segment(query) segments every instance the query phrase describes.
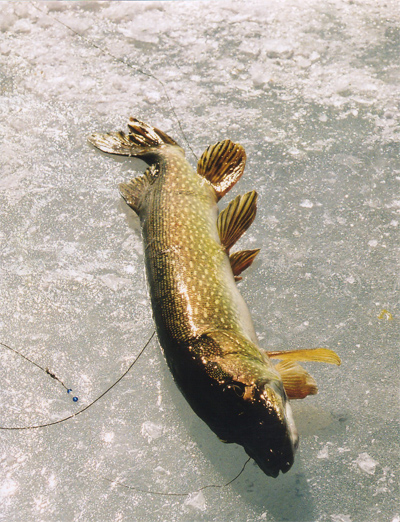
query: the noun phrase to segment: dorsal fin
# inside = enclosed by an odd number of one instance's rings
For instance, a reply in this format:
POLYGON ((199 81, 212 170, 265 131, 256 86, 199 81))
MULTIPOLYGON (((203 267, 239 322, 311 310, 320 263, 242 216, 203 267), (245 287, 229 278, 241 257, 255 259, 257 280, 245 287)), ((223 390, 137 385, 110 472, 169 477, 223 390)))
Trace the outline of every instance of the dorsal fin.
POLYGON ((232 247, 249 227, 254 220, 256 213, 256 209, 257 195, 256 191, 251 191, 242 196, 238 196, 233 200, 229 204, 218 216, 217 225, 219 236, 222 244, 228 252, 232 247))
POLYGON ((150 171, 151 167, 146 170, 145 174, 139 177, 135 178, 128 182, 119 184, 119 189, 121 195, 129 206, 139 215, 141 201, 144 194, 147 188, 150 184, 150 179, 151 175, 150 171))
POLYGON ((246 160, 246 154, 243 147, 229 140, 225 140, 207 148, 198 162, 197 169, 198 174, 206 179, 213 187, 219 200, 223 196, 230 190, 243 174, 246 160))
POLYGON ((260 249, 254 249, 252 250, 244 250, 235 252, 229 256, 231 266, 236 282, 242 278, 238 276, 252 264, 260 249))

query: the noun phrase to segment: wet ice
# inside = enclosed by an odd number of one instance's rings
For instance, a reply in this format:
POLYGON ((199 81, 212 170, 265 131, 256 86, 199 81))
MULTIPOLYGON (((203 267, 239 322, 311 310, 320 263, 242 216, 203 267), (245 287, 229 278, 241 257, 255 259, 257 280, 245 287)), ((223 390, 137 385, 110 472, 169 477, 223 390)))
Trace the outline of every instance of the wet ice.
MULTIPOLYGON (((344 363, 341 368, 307 367, 319 384, 320 394, 293 405, 301 440, 294 469, 273 481, 249 464, 240 478, 227 488, 199 490, 203 485, 228 483, 240 470, 246 458, 241 448, 224 445, 198 420, 177 391, 155 341, 123 381, 86 413, 63 425, 38 431, 1 432, 0 448, 2 516, 7 520, 198 520, 337 521, 398 520, 398 401, 398 316, 399 128, 398 3, 393 1, 353 3, 339 0, 325 4, 318 2, 173 2, 3 3, 0 18, 0 135, 0 220, 0 339, 56 373, 79 397, 79 406, 87 405, 119 377, 146 342, 153 328, 145 284, 139 223, 119 199, 117 184, 135 176, 141 165, 99 155, 84 141, 91 132, 124 129, 128 116, 137 116, 169 133, 182 144, 193 164, 188 142, 198 157, 207 146, 226 137, 244 144, 248 158, 245 176, 221 206, 238 194, 256 188, 260 195, 257 219, 242 241, 243 248, 262 248, 259 258, 240 285, 265 348, 282 349, 324 346, 338 351, 344 363), (192 491, 181 497, 147 495, 114 484, 113 479, 133 487, 167 493, 192 491), (91 44, 100 46, 124 62, 120 63, 91 44)), ((58 419, 76 410, 70 396, 54 381, 7 352, 1 351, 1 425, 18 426, 58 419)))

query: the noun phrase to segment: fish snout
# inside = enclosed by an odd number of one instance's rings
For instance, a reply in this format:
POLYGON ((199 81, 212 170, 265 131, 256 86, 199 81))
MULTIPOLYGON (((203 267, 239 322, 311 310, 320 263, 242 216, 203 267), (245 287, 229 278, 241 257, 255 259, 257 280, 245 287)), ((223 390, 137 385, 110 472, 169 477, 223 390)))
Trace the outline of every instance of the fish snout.
POLYGON ((285 474, 291 467, 294 461, 294 457, 299 441, 297 430, 294 421, 291 407, 284 394, 278 393, 281 391, 270 383, 263 386, 261 395, 263 406, 263 414, 258 413, 258 420, 247 435, 243 445, 248 455, 253 458, 262 471, 268 475, 273 477, 277 477, 280 471, 285 474))
POLYGON ((249 456, 253 459, 263 472, 267 475, 276 478, 279 474, 279 472, 286 473, 293 465, 296 448, 298 444, 298 437, 294 440, 288 432, 282 439, 275 438, 274 440, 264 441, 258 440, 250 441, 243 446, 249 456))

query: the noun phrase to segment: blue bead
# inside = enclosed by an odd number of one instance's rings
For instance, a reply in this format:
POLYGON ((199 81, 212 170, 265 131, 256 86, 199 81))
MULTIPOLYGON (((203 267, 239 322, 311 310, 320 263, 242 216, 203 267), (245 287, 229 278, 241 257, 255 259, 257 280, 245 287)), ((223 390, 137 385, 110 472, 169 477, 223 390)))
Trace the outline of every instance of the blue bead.
POLYGON ((67 392, 68 394, 72 392, 72 389, 68 389, 67 392))
POLYGON ((76 402, 78 401, 78 397, 74 396, 76 397, 73 397, 73 401, 76 402))

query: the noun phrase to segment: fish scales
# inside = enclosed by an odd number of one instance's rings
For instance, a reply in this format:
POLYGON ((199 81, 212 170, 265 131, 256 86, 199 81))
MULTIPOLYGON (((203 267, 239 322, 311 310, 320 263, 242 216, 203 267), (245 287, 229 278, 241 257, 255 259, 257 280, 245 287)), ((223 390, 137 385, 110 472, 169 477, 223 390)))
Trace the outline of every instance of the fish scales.
MULTIPOLYGON (((221 359, 242 349, 241 345, 206 343, 195 342, 209 332, 233 330, 251 338, 255 336, 250 316, 235 283, 227 254, 221 244, 216 226, 217 214, 217 199, 211 186, 195 172, 175 147, 170 150, 164 150, 157 177, 151 190, 143 202, 141 212, 142 230, 146 256, 147 276, 157 331, 172 372, 185 395, 185 389, 198 379, 190 369, 187 358, 202 359, 209 365, 213 363, 221 366, 221 359)), ((249 370, 250 380, 255 379, 256 373, 252 364, 249 370)), ((195 410, 200 414, 206 403, 195 406, 195 410)), ((254 356, 262 361, 261 353, 254 349, 254 356)))
POLYGON ((138 214, 141 221, 147 275, 154 318, 160 343, 176 383, 193 409, 224 442, 240 443, 266 474, 274 477, 292 467, 298 438, 288 398, 302 398, 317 391, 315 381, 295 360, 317 360, 339 364, 337 354, 325 349, 284 352, 266 352, 260 349, 248 309, 236 286, 240 273, 251 264, 259 250, 246 250, 230 255, 230 249, 255 218, 257 195, 255 191, 236 197, 219 215, 217 203, 242 176, 246 157, 243 147, 228 140, 209 146, 198 162, 196 173, 186 160, 183 149, 165 133, 131 117, 128 133, 93 134, 88 141, 104 152, 141 158, 150 166, 143 175, 119 186, 126 203, 138 214), (269 357, 284 360, 274 367, 269 357))
POLYGON ((245 319, 250 324, 250 317, 244 317, 237 303, 241 298, 235 285, 228 257, 220 242, 216 226, 217 214, 217 201, 209 184, 205 182, 177 152, 168 151, 168 158, 145 204, 142 221, 148 278, 153 308, 161 319, 157 324, 165 325, 166 334, 180 343, 198 337, 208 331, 233 328, 249 330, 244 324, 245 319))

